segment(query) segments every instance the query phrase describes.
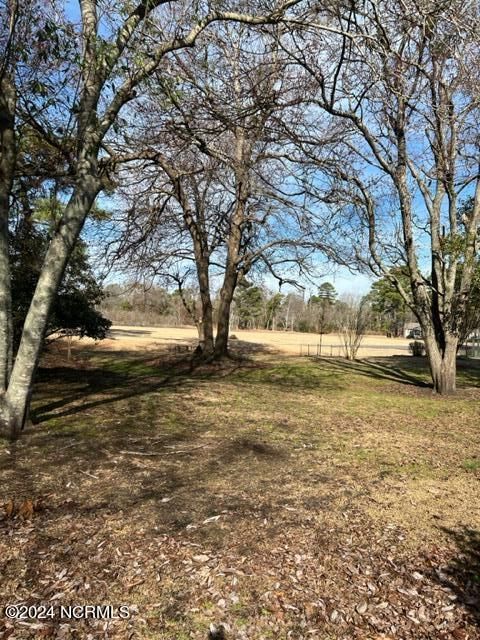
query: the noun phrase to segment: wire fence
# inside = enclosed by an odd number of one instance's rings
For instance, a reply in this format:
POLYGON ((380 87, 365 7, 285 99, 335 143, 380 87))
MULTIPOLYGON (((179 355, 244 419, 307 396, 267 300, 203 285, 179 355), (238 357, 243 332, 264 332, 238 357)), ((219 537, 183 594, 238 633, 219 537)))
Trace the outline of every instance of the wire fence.
MULTIPOLYGON (((345 347, 341 344, 324 344, 320 343, 307 343, 299 345, 299 355, 306 357, 340 357, 345 355, 345 347)), ((412 355, 411 351, 408 345, 376 345, 366 344, 360 346, 359 351, 380 351, 387 355, 412 355)), ((460 347, 457 354, 460 357, 471 359, 480 359, 480 340, 473 342, 468 342, 460 347)))
POLYGON ((337 357, 344 355, 344 349, 342 345, 322 345, 320 342, 315 344, 299 344, 299 355, 309 357, 320 357, 324 356, 337 357))
MULTIPOLYGON (((345 356, 345 346, 341 344, 306 343, 299 345, 299 355, 307 357, 340 357, 345 356)), ((359 352, 382 352, 382 355, 407 355, 410 353, 408 345, 379 345, 365 344, 359 346, 359 352)))

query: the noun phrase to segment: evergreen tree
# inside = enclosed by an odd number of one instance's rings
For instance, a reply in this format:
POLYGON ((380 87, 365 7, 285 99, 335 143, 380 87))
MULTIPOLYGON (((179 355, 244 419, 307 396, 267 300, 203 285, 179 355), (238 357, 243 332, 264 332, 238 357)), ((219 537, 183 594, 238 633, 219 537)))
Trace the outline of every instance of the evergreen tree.
MULTIPOLYGON (((411 313, 405 301, 395 286, 390 278, 384 277, 373 283, 371 290, 367 297, 374 312, 381 315, 383 328, 386 332, 391 334, 396 337, 401 335, 405 321, 411 313)), ((406 265, 391 269, 391 274, 400 281, 405 290, 409 290, 409 278, 406 265)))
POLYGON ((320 284, 317 295, 310 298, 309 305, 313 312, 314 316, 314 326, 310 327, 321 334, 328 332, 333 328, 331 313, 332 308, 335 304, 337 293, 334 286, 328 282, 320 284))
MULTIPOLYGON (((103 290, 97 281, 89 263, 86 243, 80 240, 72 254, 56 297, 47 323, 46 336, 54 334, 70 336, 87 337, 99 340, 105 338, 111 322, 100 313, 96 308, 104 298, 103 290)), ((11 232, 10 250, 12 291, 14 346, 18 346, 25 317, 38 280, 49 241, 49 232, 43 226, 33 222, 29 216, 22 219, 17 228, 11 232)))
POLYGON ((238 292, 235 297, 236 311, 238 316, 239 328, 257 328, 259 321, 265 314, 265 302, 264 293, 261 288, 250 283, 245 279, 238 284, 238 292))

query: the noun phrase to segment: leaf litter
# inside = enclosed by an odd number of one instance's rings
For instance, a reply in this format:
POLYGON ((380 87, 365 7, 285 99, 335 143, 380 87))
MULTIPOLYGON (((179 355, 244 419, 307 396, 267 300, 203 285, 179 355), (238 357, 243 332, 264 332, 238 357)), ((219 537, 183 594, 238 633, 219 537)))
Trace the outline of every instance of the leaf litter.
MULTIPOLYGON (((474 640, 479 637, 480 548, 475 508, 468 523, 463 510, 456 515, 458 526, 448 528, 432 517, 427 527, 415 504, 411 475, 404 477, 402 468, 381 481, 383 450, 376 449, 377 460, 358 454, 360 428, 372 439, 376 428, 383 439, 386 426, 352 414, 351 422, 341 420, 332 406, 327 429, 311 431, 315 415, 311 402, 323 402, 322 390, 301 396, 282 390, 282 397, 271 398, 271 388, 255 387, 266 407, 251 425, 248 421, 255 403, 246 396, 245 378, 228 377, 224 371, 205 388, 208 393, 231 399, 223 408, 238 432, 208 410, 195 410, 174 391, 158 399, 158 415, 150 425, 146 447, 139 466, 134 456, 124 455, 134 434, 112 426, 109 407, 89 410, 88 421, 94 418, 99 425, 91 441, 75 430, 78 447, 66 447, 58 454, 48 421, 26 437, 1 465, 4 506, 0 511, 0 591, 2 604, 49 605, 129 605, 129 620, 1 619, 0 637, 15 639, 46 638, 94 640, 101 638, 179 640, 216 638, 259 640, 272 638, 337 640, 474 640), (276 410, 284 412, 289 401, 288 431, 274 428, 276 410), (175 417, 175 429, 167 429, 165 414, 175 417), (186 453, 180 459, 168 454, 174 448, 186 453), (394 504, 409 512, 401 518, 394 504)), ((447 457, 437 475, 428 478, 428 506, 440 512, 446 474, 451 474, 455 490, 460 492, 459 477, 475 486, 477 476, 458 472, 447 457)), ((397 430, 390 438, 407 458, 415 440, 415 432, 408 432, 409 441, 397 430)), ((466 417, 463 426, 470 439, 460 446, 471 449, 474 417, 466 417)), ((200 400, 204 382, 191 378, 185 382, 200 400)), ((276 376, 284 363, 277 360, 260 362, 263 370, 275 365, 276 376)), ((128 403, 130 411, 146 412, 147 406, 128 403)), ((116 400, 118 416, 125 410, 124 400, 116 400)), ((136 447, 140 447, 143 435, 136 431, 136 447)), ((455 520, 453 511, 445 521, 449 526, 455 520)), ((445 424, 441 415, 435 419, 440 429, 445 424)), ((75 415, 66 420, 75 429, 75 415)), ((436 454, 434 441, 428 455, 436 454)))

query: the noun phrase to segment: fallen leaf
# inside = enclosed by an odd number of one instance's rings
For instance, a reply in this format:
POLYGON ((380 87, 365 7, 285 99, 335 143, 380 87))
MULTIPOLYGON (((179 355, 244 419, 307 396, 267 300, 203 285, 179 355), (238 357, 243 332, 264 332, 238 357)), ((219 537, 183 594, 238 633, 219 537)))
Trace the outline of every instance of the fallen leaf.
POLYGON ((203 554, 200 554, 193 556, 192 560, 198 563, 204 563, 206 562, 211 558, 207 555, 203 554))
POLYGON ((6 516, 6 518, 12 518, 14 514, 15 510, 15 504, 13 499, 9 499, 7 503, 5 503, 4 508, 6 516))
POLYGON ((34 509, 34 504, 32 500, 31 499, 27 499, 22 502, 22 503, 19 508, 18 511, 19 516, 23 519, 30 519, 33 517, 34 509))
POLYGON ((356 606, 356 612, 362 615, 367 611, 368 607, 368 603, 364 601, 356 606))
POLYGON ((212 516, 204 520, 203 523, 204 524, 212 522, 215 522, 219 520, 221 516, 222 515, 215 515, 217 516, 212 516))

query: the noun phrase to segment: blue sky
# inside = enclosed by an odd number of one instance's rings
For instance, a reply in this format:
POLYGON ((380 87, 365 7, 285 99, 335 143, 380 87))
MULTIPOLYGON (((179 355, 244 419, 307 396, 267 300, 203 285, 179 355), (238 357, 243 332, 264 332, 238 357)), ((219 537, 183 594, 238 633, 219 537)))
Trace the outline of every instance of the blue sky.
MULTIPOLYGON (((375 279, 364 274, 356 274, 352 273, 345 267, 336 266, 332 264, 327 264, 328 272, 324 271, 325 275, 319 277, 313 282, 306 282, 299 279, 299 284, 305 286, 305 301, 311 296, 316 295, 318 287, 323 283, 328 282, 333 284, 339 296, 346 295, 362 296, 367 294, 370 290, 371 286, 375 279)), ((263 283, 273 292, 278 291, 278 282, 270 276, 265 276, 267 277, 254 279, 256 285, 263 283)), ((281 292, 285 295, 292 292, 302 296, 302 290, 289 285, 283 286, 281 292)))
POLYGON ((329 277, 324 278, 331 282, 335 287, 339 294, 346 294, 365 295, 369 291, 374 278, 370 278, 363 274, 351 274, 345 267, 339 267, 336 273, 329 277))

